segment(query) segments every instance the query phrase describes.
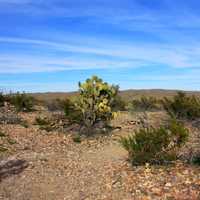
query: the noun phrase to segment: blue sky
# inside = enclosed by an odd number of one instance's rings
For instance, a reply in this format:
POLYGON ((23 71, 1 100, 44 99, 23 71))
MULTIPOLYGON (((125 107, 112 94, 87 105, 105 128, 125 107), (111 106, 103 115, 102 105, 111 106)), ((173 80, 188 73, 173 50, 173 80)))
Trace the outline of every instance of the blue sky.
POLYGON ((110 83, 119 84, 121 89, 147 89, 151 88, 197 90, 200 88, 200 2, 196 0, 185 1, 181 0, 64 0, 0 0, 0 88, 6 90, 35 92, 58 91, 72 91, 77 89, 77 82, 82 81, 94 74, 98 75, 110 83))

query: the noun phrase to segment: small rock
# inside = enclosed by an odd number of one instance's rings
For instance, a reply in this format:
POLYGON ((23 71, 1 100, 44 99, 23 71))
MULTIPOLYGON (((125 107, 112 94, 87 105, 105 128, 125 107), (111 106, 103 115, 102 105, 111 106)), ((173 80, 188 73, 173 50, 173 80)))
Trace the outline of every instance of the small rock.
POLYGON ((154 188, 156 187, 152 188, 152 190, 153 194, 161 196, 160 195, 162 194, 162 190, 158 188, 154 188))
POLYGON ((165 187, 171 187, 172 185, 172 184, 168 182, 168 183, 165 184, 165 187))

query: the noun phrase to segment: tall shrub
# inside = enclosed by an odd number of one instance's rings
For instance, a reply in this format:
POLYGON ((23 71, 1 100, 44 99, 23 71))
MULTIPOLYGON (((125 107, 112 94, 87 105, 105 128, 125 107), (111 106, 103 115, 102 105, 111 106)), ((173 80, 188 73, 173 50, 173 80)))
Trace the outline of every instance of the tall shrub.
POLYGON ((110 85, 101 79, 96 76, 94 76, 89 79, 88 79, 83 83, 79 83, 79 97, 78 101, 75 105, 81 112, 82 125, 85 127, 88 132, 92 131, 93 127, 100 122, 106 125, 108 121, 112 119, 113 113, 112 104, 118 92, 118 86, 110 85))
POLYGON ((0 92, 0 107, 4 105, 5 98, 3 94, 3 93, 0 92))
POLYGON ((82 121, 82 113, 79 107, 79 106, 69 99, 64 99, 62 103, 63 103, 62 106, 64 110, 66 116, 68 120, 72 123, 79 123, 79 125, 82 121))
POLYGON ((18 93, 11 95, 10 96, 10 101, 15 107, 18 112, 22 111, 24 112, 28 112, 33 110, 34 100, 34 98, 24 93, 19 93, 18 91, 18 93))
POLYGON ((173 99, 169 99, 165 97, 163 101, 163 106, 167 113, 174 117, 181 119, 186 119, 193 120, 199 118, 200 118, 200 100, 198 97, 192 96, 188 96, 183 92, 178 92, 177 95, 175 95, 173 99))
POLYGON ((157 99, 153 97, 149 97, 143 96, 139 99, 135 99, 131 101, 133 102, 130 102, 129 107, 131 111, 151 111, 159 109, 159 107, 158 103, 159 103, 157 99))

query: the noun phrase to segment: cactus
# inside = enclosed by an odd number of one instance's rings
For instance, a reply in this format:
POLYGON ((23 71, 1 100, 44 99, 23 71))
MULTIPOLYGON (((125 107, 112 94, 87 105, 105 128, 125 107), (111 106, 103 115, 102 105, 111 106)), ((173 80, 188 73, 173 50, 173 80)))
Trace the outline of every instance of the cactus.
POLYGON ((100 122, 104 122, 105 126, 107 122, 111 120, 113 116, 112 107, 112 103, 114 100, 118 92, 118 86, 112 85, 110 85, 101 79, 94 75, 91 79, 87 79, 84 83, 79 83, 79 91, 80 95, 77 102, 76 102, 75 106, 81 111, 82 117, 83 126, 87 128, 87 130, 91 131, 91 130, 94 126, 100 122))

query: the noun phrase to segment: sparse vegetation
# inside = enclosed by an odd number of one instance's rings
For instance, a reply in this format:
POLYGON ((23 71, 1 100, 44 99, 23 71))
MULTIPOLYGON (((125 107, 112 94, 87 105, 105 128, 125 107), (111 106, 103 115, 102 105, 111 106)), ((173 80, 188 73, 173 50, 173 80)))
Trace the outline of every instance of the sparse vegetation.
POLYGON ((16 143, 16 141, 10 137, 5 133, 1 131, 0 132, 0 153, 3 153, 9 150, 9 145, 17 144, 16 143))
POLYGON ((149 97, 143 96, 139 99, 136 99, 132 100, 129 104, 129 110, 132 111, 152 111, 157 110, 161 107, 159 107, 159 102, 156 98, 152 97, 149 97))
POLYGON ((8 151, 8 149, 2 145, 0 145, 0 153, 8 151))
POLYGON ((0 131, 0 139, 2 137, 6 137, 6 134, 0 131))
POLYGON ((16 113, 11 113, 7 112, 9 113, 0 113, 0 124, 19 124, 23 121, 22 120, 16 113))
POLYGON ((113 100, 111 106, 113 110, 113 111, 117 112, 118 111, 126 111, 127 109, 127 105, 126 101, 123 100, 121 96, 117 95, 113 100))
POLYGON ((35 123, 33 124, 43 126, 45 125, 49 125, 50 123, 48 119, 46 118, 36 117, 35 119, 35 123))
POLYGON ((132 163, 132 164, 136 165, 148 163, 163 163, 163 162, 172 160, 176 159, 177 155, 177 149, 182 146, 185 142, 188 136, 188 131, 183 125, 183 124, 173 119, 167 127, 162 126, 158 128, 154 128, 152 127, 140 129, 140 130, 135 132, 134 134, 127 137, 121 137, 120 142, 124 148, 128 151, 130 159, 132 163))
POLYGON ((21 126, 25 127, 23 128, 28 128, 29 126, 28 122, 24 120, 20 123, 21 125, 21 126))
MULTIPOLYGON (((159 199, 169 198, 182 199, 197 199, 192 192, 199 192, 199 176, 200 168, 194 165, 200 165, 199 142, 199 118, 192 121, 186 121, 181 117, 169 120, 169 116, 162 108, 160 111, 160 96, 149 97, 153 93, 145 91, 145 95, 138 99, 141 95, 136 94, 131 96, 126 92, 127 99, 123 97, 121 91, 118 97, 118 87, 110 85, 97 77, 93 77, 79 84, 79 93, 73 93, 73 96, 56 93, 56 97, 51 93, 46 93, 44 99, 34 107, 35 112, 16 112, 15 106, 12 105, 14 94, 4 95, 4 105, 0 109, 0 169, 0 179, 2 186, 1 197, 14 199, 16 195, 9 192, 13 190, 20 194, 19 199, 26 199, 26 190, 24 194, 19 185, 19 177, 12 174, 22 173, 20 181, 28 189, 33 188, 28 193, 32 197, 40 199, 41 195, 50 198, 46 191, 53 190, 53 195, 61 199, 65 197, 71 199, 78 198, 76 189, 78 188, 88 194, 88 197, 100 199, 104 198, 119 199, 125 198, 130 199, 140 198, 159 199), (121 135, 120 143, 128 152, 130 162, 137 167, 124 163, 127 153, 117 142, 121 135), (18 158, 22 159, 31 166, 24 172, 24 162, 20 163, 18 158), (132 102, 132 110, 127 107, 128 100, 133 98, 138 100, 132 102), (57 187, 60 183, 64 185, 72 184, 63 191, 61 187, 57 187), (8 173, 12 181, 4 181, 8 173), (90 185, 95 182, 97 188, 90 185), (129 112, 133 110, 135 115, 129 112), (43 169, 47 169, 43 174, 43 169), (85 182, 90 184, 81 184, 85 182)), ((168 96, 169 100, 173 102, 173 97, 168 96)), ((18 110, 27 111, 25 109, 18 110)), ((169 113, 173 116, 177 115, 169 113)))
POLYGON ((58 99, 52 100, 46 103, 46 105, 49 111, 53 112, 54 111, 63 111, 64 107, 64 105, 65 101, 57 98, 58 99))
POLYGON ((177 95, 175 95, 173 99, 170 99, 165 97, 163 101, 163 106, 169 115, 175 117, 179 119, 184 119, 193 120, 199 118, 200 118, 200 99, 194 96, 188 96, 183 92, 178 92, 177 95))
POLYGON ((80 124, 82 121, 82 113, 79 107, 75 106, 77 105, 69 99, 67 99, 63 101, 63 107, 65 115, 71 124, 72 123, 76 123, 80 124))
POLYGON ((28 95, 24 93, 15 93, 17 94, 12 94, 10 95, 10 99, 11 105, 12 103, 15 107, 17 111, 18 112, 22 111, 24 112, 28 112, 33 110, 34 100, 34 98, 33 97, 28 95))
POLYGON ((113 116, 113 111, 112 104, 118 92, 118 86, 110 85, 99 78, 95 76, 94 75, 91 79, 87 79, 85 83, 79 83, 79 95, 78 100, 75 104, 75 107, 79 112, 80 110, 81 122, 84 129, 81 130, 87 134, 91 134, 93 131, 95 126, 99 124, 99 123, 105 127, 106 125, 113 116))
POLYGON ((7 141, 10 145, 12 145, 16 144, 16 141, 12 139, 9 137, 8 136, 7 141))
POLYGON ((44 126, 40 126, 40 130, 45 130, 46 132, 50 132, 54 130, 54 128, 50 125, 42 125, 44 126))
POLYGON ((40 126, 38 127, 42 130, 46 130, 48 132, 52 131, 54 129, 50 121, 47 117, 41 118, 43 117, 36 117, 35 119, 35 123, 33 124, 38 125, 40 126))
POLYGON ((195 155, 192 160, 192 163, 196 165, 200 165, 200 153, 196 155, 195 155))
POLYGON ((81 136, 79 134, 75 134, 72 138, 75 143, 81 143, 81 136))
POLYGON ((0 92, 0 106, 1 108, 4 104, 5 98, 2 92, 0 92))

